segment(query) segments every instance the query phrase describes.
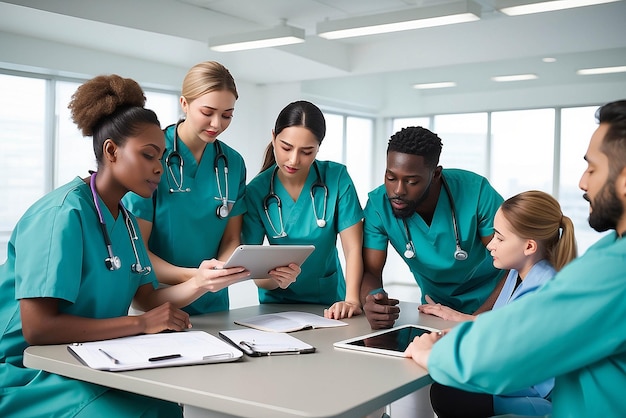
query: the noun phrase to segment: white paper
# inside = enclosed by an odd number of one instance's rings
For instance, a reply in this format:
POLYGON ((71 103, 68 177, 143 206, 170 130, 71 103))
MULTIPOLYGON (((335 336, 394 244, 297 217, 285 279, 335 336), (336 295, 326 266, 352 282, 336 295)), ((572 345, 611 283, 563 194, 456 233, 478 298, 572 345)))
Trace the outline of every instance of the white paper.
POLYGON ((79 357, 83 363, 94 369, 116 371, 195 364, 234 361, 242 357, 243 353, 220 339, 203 331, 185 331, 134 336, 101 341, 73 344, 68 346, 69 350, 79 357), (180 354, 180 357, 164 360, 152 361, 148 359, 161 357, 180 354))
POLYGON ((310 313, 293 311, 279 313, 258 315, 253 317, 234 321, 237 324, 266 331, 277 332, 290 332, 310 328, 316 328, 335 327, 348 325, 347 323, 338 320, 325 318, 325 317, 310 313))

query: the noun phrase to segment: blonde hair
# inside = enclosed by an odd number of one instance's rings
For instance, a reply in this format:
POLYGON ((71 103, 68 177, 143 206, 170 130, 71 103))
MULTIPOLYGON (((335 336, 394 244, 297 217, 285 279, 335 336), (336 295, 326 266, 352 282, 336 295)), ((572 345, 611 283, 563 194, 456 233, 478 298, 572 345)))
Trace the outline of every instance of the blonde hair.
POLYGON ((557 271, 561 269, 569 262, 577 257, 577 249, 573 223, 569 217, 563 215, 559 202, 549 194, 541 191, 531 190, 516 195, 506 200, 501 206, 501 212, 510 224, 515 233, 525 239, 531 239, 536 240, 545 257, 557 271))
POLYGON ((183 80, 182 89, 182 95, 189 103, 208 92, 226 90, 231 92, 237 100, 238 94, 234 79, 228 69, 218 62, 212 61, 207 61, 194 65, 188 72, 183 80))

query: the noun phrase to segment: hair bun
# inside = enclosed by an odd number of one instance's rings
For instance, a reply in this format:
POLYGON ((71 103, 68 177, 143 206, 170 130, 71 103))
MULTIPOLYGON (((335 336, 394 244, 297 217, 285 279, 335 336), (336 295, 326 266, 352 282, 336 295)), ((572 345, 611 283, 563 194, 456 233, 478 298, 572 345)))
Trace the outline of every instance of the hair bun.
POLYGON ((73 95, 68 107, 71 111, 73 120, 81 131, 84 136, 92 136, 94 128, 103 118, 109 116, 122 107, 144 107, 146 99, 142 89, 136 81, 132 79, 114 75, 100 75, 82 84, 73 95))

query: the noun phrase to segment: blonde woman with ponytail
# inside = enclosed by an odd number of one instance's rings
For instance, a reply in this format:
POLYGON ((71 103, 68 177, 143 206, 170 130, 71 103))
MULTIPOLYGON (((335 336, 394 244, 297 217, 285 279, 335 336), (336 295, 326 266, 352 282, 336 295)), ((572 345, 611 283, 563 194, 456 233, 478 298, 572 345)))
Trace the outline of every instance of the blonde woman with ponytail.
MULTIPOLYGON (((545 192, 537 191, 528 191, 516 195, 506 200, 497 211, 494 220, 494 235, 487 247, 491 254, 494 266, 504 270, 510 270, 503 287, 492 309, 496 309, 537 290, 553 277, 560 270, 577 256, 577 249, 573 224, 570 218, 564 215, 557 200, 545 192)), ((468 392, 434 383, 431 388, 431 402, 438 417, 443 418, 456 416, 460 413, 470 413, 466 416, 488 416, 506 414, 522 414, 526 416, 543 416, 551 413, 552 407, 549 396, 554 386, 553 378, 511 394, 495 395, 468 392)), ((476 316, 463 314, 448 307, 433 303, 427 296, 429 303, 419 306, 420 312, 437 316, 445 319, 459 321, 475 320, 476 316)))

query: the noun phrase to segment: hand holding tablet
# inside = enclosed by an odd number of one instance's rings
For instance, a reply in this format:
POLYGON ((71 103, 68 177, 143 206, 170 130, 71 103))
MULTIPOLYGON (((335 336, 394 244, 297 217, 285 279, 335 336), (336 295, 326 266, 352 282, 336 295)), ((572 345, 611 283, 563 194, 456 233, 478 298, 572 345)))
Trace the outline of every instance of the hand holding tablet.
POLYGON ((250 278, 267 278, 271 270, 294 263, 300 266, 316 248, 312 245, 241 245, 236 248, 231 256, 224 264, 223 268, 242 267, 251 272, 250 278))

